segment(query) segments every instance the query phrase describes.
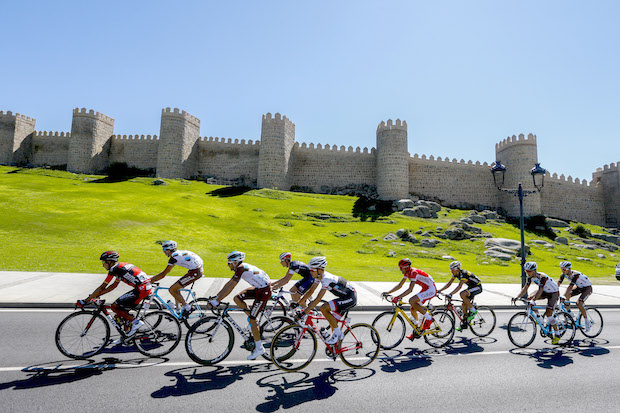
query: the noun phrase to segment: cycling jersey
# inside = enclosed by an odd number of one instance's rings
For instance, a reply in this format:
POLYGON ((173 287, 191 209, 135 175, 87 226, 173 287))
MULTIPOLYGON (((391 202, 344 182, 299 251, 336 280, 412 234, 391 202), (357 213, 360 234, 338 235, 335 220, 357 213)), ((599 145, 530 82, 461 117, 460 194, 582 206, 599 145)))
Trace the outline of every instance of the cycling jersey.
POLYGON ((269 286, 270 280, 269 276, 262 270, 255 266, 245 263, 241 263, 237 268, 232 278, 237 281, 243 279, 251 285, 256 288, 264 288, 269 286))
POLYGON ((128 263, 119 262, 112 267, 111 267, 105 280, 104 283, 107 284, 111 282, 113 278, 120 280, 133 287, 137 287, 142 285, 149 284, 150 286, 150 279, 145 272, 143 272, 140 268, 128 263))
POLYGON ((330 291, 333 294, 339 297, 348 297, 356 293, 355 289, 352 284, 342 277, 341 276, 337 276, 326 271, 324 271, 322 278, 323 279, 315 278, 314 282, 321 285, 321 289, 330 291))
POLYGON ((404 275, 404 279, 408 279, 411 282, 421 286, 423 291, 431 288, 436 290, 434 281, 431 276, 423 271, 416 268, 411 267, 404 275))
POLYGON ((565 277, 570 281, 570 285, 576 285, 576 287, 581 288, 588 287, 592 285, 590 281, 587 276, 577 271, 570 270, 570 274, 566 275, 562 274, 559 281, 561 283, 565 277))
POLYGON ((472 272, 460 269, 456 275, 454 277, 458 279, 460 281, 466 281, 468 288, 471 288, 480 285, 481 283, 480 279, 475 275, 472 272))
POLYGON ((302 275, 302 281, 312 280, 313 278, 309 267, 304 263, 300 261, 292 261, 290 264, 288 274, 292 275, 297 274, 302 275))
POLYGON ((528 288, 531 284, 533 282, 543 289, 543 292, 547 293, 551 293, 558 292, 559 290, 558 284, 546 274, 541 272, 537 272, 531 277, 527 277, 526 285, 528 288))
POLYGON ((172 266, 177 265, 186 268, 190 270, 194 270, 203 267, 203 260, 196 254, 190 251, 177 250, 171 254, 171 255, 167 265, 172 266))

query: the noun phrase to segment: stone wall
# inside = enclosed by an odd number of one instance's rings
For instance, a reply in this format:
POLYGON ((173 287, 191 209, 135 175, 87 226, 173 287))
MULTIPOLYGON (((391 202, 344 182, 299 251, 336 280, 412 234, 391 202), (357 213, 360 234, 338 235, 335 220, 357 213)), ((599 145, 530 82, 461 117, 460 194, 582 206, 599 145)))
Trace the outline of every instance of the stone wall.
POLYGON ((284 190, 288 190, 291 185, 290 167, 291 159, 291 153, 295 140, 295 124, 286 117, 277 113, 272 117, 271 113, 262 116, 261 141, 259 156, 258 175, 257 183, 260 188, 276 188, 284 190))
POLYGON ((111 138, 113 134, 114 119, 93 110, 88 111, 84 108, 81 109, 77 108, 73 111, 71 134, 67 164, 67 170, 78 173, 94 173, 102 171, 109 165, 109 151, 111 138))
POLYGON ((605 212, 605 222, 607 226, 620 228, 620 161, 597 169, 593 176, 594 181, 600 186, 603 196, 603 201, 605 212))
POLYGON ((197 147, 196 143, 199 139, 200 127, 200 120, 185 111, 181 111, 177 108, 167 108, 162 110, 159 144, 157 158, 157 176, 164 178, 188 178, 194 175, 196 163, 196 153, 197 147))
POLYGON ((211 137, 209 138, 201 138, 198 144, 198 161, 196 167, 195 176, 202 178, 215 178, 225 180, 234 180, 239 179, 240 183, 249 186, 255 186, 258 176, 259 154, 261 142, 249 140, 246 144, 245 140, 216 138, 211 137))
POLYGON ((376 185, 379 198, 388 200, 401 199, 407 197, 409 186, 409 176, 408 161, 409 157, 408 148, 407 123, 398 119, 393 123, 391 119, 386 122, 381 122, 378 126, 376 132, 376 185))
POLYGON ((46 166, 52 166, 57 167, 62 166, 66 167, 68 162, 69 144, 71 137, 71 133, 59 132, 35 132, 33 139, 32 152, 32 156, 30 162, 33 166, 39 167, 46 166))
POLYGON ((10 111, 6 112, 0 110, 0 164, 24 164, 28 162, 31 151, 32 141, 35 129, 36 120, 18 113, 14 114, 10 111))
POLYGON ((114 135, 111 142, 109 163, 124 163, 128 166, 138 168, 144 170, 155 170, 157 164, 159 141, 157 135, 114 135))
POLYGON ((598 225, 605 225, 603 198, 602 188, 597 186, 594 182, 587 183, 585 179, 581 181, 577 179, 574 180, 570 175, 567 179, 563 174, 559 177, 555 173, 551 176, 548 172, 545 177, 544 186, 540 194, 541 198, 542 209, 545 215, 550 217, 591 223, 598 225))

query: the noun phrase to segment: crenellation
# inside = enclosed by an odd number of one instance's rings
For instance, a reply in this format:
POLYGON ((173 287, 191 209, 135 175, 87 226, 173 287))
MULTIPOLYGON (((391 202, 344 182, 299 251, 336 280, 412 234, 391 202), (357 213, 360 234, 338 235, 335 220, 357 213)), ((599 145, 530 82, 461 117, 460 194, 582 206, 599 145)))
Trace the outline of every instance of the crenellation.
POLYGON ((180 110, 179 108, 170 109, 172 108, 168 107, 162 109, 162 117, 169 117, 182 119, 195 126, 200 129, 200 120, 196 117, 190 114, 184 110, 180 110))
POLYGON ((93 109, 88 110, 85 108, 73 108, 73 117, 85 117, 95 119, 105 123, 111 126, 115 125, 114 124, 114 119, 106 115, 96 111, 92 110, 93 109))

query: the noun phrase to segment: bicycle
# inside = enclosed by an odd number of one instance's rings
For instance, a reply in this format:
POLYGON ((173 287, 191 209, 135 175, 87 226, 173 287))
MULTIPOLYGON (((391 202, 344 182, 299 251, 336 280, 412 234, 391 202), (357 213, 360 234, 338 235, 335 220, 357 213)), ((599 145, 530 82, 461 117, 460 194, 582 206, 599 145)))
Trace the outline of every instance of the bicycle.
POLYGON ((98 354, 110 342, 110 324, 118 331, 124 344, 133 344, 141 354, 152 357, 161 357, 173 351, 181 340, 181 328, 179 322, 169 313, 162 311, 156 311, 136 315, 145 324, 131 337, 126 336, 126 330, 129 326, 129 322, 116 315, 113 318, 110 305, 105 305, 105 300, 95 299, 91 303, 97 307, 92 311, 80 306, 80 311, 72 313, 60 322, 55 334, 55 343, 60 352, 68 357, 76 359, 84 359, 98 354))
MULTIPOLYGON (((479 306, 472 301, 472 304, 476 311, 473 319, 469 321, 466 321, 466 325, 470 328, 473 334, 479 337, 486 337, 493 331, 496 325, 496 316, 493 310, 487 306, 479 306)), ((455 322, 459 322, 459 325, 463 325, 463 320, 466 320, 466 316, 463 313, 461 306, 452 304, 455 302, 460 303, 462 300, 453 299, 445 294, 439 293, 437 294, 443 296, 446 301, 445 308, 450 311, 451 311, 454 316, 455 322)))
MULTIPOLYGON (((508 335, 511 342, 518 347, 524 348, 528 346, 535 340, 537 327, 538 325, 541 337, 546 337, 553 338, 553 329, 551 325, 543 323, 543 318, 538 314, 537 310, 546 310, 546 306, 537 306, 531 301, 520 298, 518 300, 526 303, 526 310, 513 315, 509 321, 507 327, 508 335)), ((570 314, 560 311, 554 311, 554 315, 558 329, 554 334, 561 339, 556 345, 563 346, 567 346, 571 344, 574 338, 576 330, 575 323, 570 314)), ((511 304, 515 305, 515 299, 513 299, 511 304)))
MULTIPOLYGON (((575 323, 582 333, 585 336, 589 338, 595 338, 602 332, 603 326, 603 317, 599 310, 595 308, 589 308, 583 304, 586 311, 587 318, 591 324, 590 330, 586 332, 586 323, 581 311, 577 310, 579 315, 575 323)), ((571 301, 560 300, 559 310, 567 313, 575 320, 571 308, 566 307, 566 304, 576 306, 577 302, 571 301)))
POLYGON ((393 309, 384 312, 378 315, 374 320, 372 324, 381 334, 381 347, 384 349, 391 349, 396 347, 402 342, 405 337, 406 328, 405 319, 413 329, 413 339, 423 337, 427 344, 436 348, 440 348, 445 346, 450 343, 455 333, 455 321, 447 309, 436 309, 430 305, 424 306, 433 318, 432 326, 428 329, 422 330, 408 317, 407 313, 403 308, 405 303, 401 300, 397 303, 392 303, 392 295, 384 295, 383 298, 393 304, 393 309))
POLYGON ((362 323, 351 325, 346 310, 342 315, 333 312, 339 325, 344 334, 343 339, 335 344, 327 344, 326 340, 331 335, 326 327, 319 328, 313 321, 320 320, 326 320, 325 316, 310 313, 297 323, 283 328, 275 335, 271 344, 271 359, 278 368, 285 371, 297 371, 307 366, 315 357, 317 349, 317 335, 326 346, 326 354, 335 361, 338 355, 347 366, 354 368, 361 368, 375 360, 378 355, 380 347, 380 338, 376 329, 368 324, 362 323))
POLYGON ((194 283, 193 282, 189 288, 182 288, 178 290, 181 294, 186 293, 185 299, 193 308, 192 312, 186 317, 182 317, 182 311, 178 311, 172 301, 168 302, 163 299, 159 294, 159 290, 168 290, 168 287, 160 287, 158 283, 152 283, 156 287, 146 300, 144 300, 139 313, 144 313, 151 310, 162 311, 166 311, 175 317, 178 321, 183 323, 187 328, 190 328, 190 321, 204 317, 208 314, 207 305, 209 301, 205 298, 197 298, 193 288, 194 283))
MULTIPOLYGON (((197 363, 205 365, 213 365, 225 359, 230 353, 234 345, 233 327, 244 340, 243 347, 250 352, 254 351, 255 344, 250 325, 243 328, 236 323, 230 314, 234 312, 242 312, 243 310, 230 308, 230 303, 222 303, 216 308, 212 309, 213 315, 204 317, 192 325, 186 334, 185 345, 187 353, 191 359, 197 363)), ((258 320, 266 319, 263 323, 259 323, 260 334, 266 351, 263 356, 266 360, 270 360, 269 349, 274 333, 287 324, 294 323, 290 318, 282 316, 265 317, 264 310, 258 320)))

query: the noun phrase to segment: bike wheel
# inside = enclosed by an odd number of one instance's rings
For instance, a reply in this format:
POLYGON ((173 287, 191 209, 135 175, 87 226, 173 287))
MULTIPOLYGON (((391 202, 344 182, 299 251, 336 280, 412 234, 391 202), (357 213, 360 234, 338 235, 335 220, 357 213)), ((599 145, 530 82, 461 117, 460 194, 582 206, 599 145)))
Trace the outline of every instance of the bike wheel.
POLYGON ((95 355, 101 351, 109 341, 110 335, 110 328, 104 317, 92 311, 81 311, 69 315, 60 323, 56 330, 55 337, 55 342, 58 349, 65 356, 76 359, 84 359, 95 355))
POLYGON ((423 336, 426 343, 433 347, 438 348, 443 347, 450 343, 455 333, 455 324, 453 316, 446 310, 436 310, 432 312, 433 322, 428 333, 423 332, 423 336))
POLYGON ((317 348, 317 340, 313 331, 301 326, 297 324, 293 324, 284 328, 277 332, 272 341, 270 350, 271 358, 275 365, 282 370, 287 371, 297 371, 307 366, 315 356, 317 348))
POLYGON ((380 314, 373 320, 372 325, 380 335, 380 344, 382 349, 392 349, 398 346, 403 340, 405 336, 406 328, 405 322, 400 314, 397 314, 393 311, 387 311, 380 314))
POLYGON ((562 346, 567 346, 571 344, 575 336, 576 332, 576 326, 574 320, 571 315, 565 312, 560 312, 555 314, 556 323, 558 328, 557 335, 560 339, 557 345, 562 346))
POLYGON ((285 326, 292 325, 294 322, 290 318, 282 316, 273 316, 270 318, 265 320, 260 327, 261 340, 262 340, 264 347, 266 351, 262 356, 267 360, 271 361, 270 350, 271 344, 276 333, 285 326))
POLYGON ((150 357, 160 357, 170 353, 176 348, 181 339, 181 326, 175 317, 169 313, 164 311, 154 311, 146 314, 141 320, 145 323, 137 332, 134 337, 134 343, 139 352, 150 357))
POLYGON ((207 306, 210 301, 206 298, 199 298, 189 303, 194 309, 187 318, 183 319, 184 325, 189 329, 193 323, 199 319, 206 317, 210 312, 207 306))
POLYGON ((369 364, 376 359, 381 346, 380 341, 379 334, 375 328, 365 323, 359 323, 349 327, 344 331, 344 336, 339 345, 337 351, 340 352, 340 357, 345 364, 350 367, 357 368, 363 367, 369 364))
POLYGON ((205 365, 212 365, 226 358, 232 350, 234 343, 233 329, 228 322, 212 315, 200 320, 193 324, 187 333, 185 341, 185 345, 187 353, 191 359, 197 363, 205 365))
POLYGON ((512 316, 508 323, 507 330, 509 339, 515 346, 523 348, 529 346, 534 341, 536 334, 536 321, 526 312, 519 312, 512 316))
POLYGON ((486 306, 477 306, 477 312, 473 319, 470 323, 470 326, 472 333, 479 337, 484 337, 489 335, 494 329, 496 325, 496 316, 493 310, 486 306))
POLYGON ((587 319, 591 322, 591 330, 586 332, 585 320, 581 314, 581 312, 579 316, 578 321, 579 328, 584 335, 585 336, 591 338, 597 337, 602 331, 603 327, 603 319, 600 311, 595 308, 586 308, 587 319))
POLYGON ((287 316, 287 309, 282 300, 275 300, 271 297, 267 302, 264 312, 271 317, 280 316, 287 316))

